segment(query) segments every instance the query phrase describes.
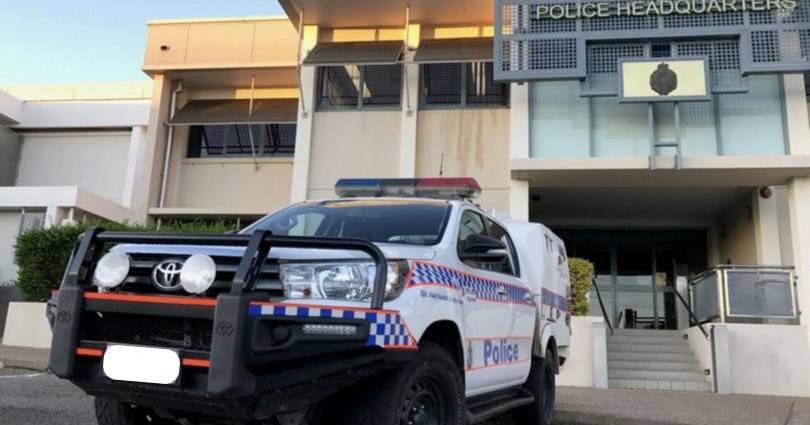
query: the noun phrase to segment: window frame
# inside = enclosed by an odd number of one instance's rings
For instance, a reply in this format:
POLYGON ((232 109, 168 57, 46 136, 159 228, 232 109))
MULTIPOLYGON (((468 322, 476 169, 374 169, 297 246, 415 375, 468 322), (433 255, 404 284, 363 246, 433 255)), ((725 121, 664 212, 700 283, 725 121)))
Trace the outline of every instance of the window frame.
POLYGON ((336 112, 359 111, 402 111, 405 75, 404 63, 399 62, 395 64, 388 63, 378 64, 355 64, 333 65, 317 66, 317 89, 314 94, 316 107, 316 112, 336 112), (322 92, 327 68, 340 67, 357 65, 359 73, 359 86, 357 92, 357 104, 349 106, 324 105, 322 92), (377 105, 364 103, 363 93, 366 83, 366 66, 395 66, 399 68, 400 74, 398 89, 399 89, 399 101, 398 105, 388 104, 377 105))
POLYGON ((458 225, 455 237, 456 251, 456 255, 459 261, 463 264, 474 269, 498 274, 515 278, 520 278, 520 268, 518 254, 510 234, 505 228, 490 217, 477 210, 470 208, 466 208, 461 211, 458 220, 458 225), (502 271, 484 268, 469 262, 465 261, 461 258, 461 250, 462 242, 460 238, 461 230, 461 224, 465 214, 468 213, 476 215, 481 221, 486 236, 492 237, 490 233, 490 223, 497 225, 504 233, 507 237, 508 242, 506 248, 512 258, 512 273, 508 273, 502 271))
POLYGON ((261 126, 267 132, 268 138, 257 141, 255 155, 258 158, 290 158, 294 157, 297 144, 297 140, 293 139, 292 152, 265 154, 265 142, 273 140, 268 135, 273 134, 272 127, 276 126, 289 125, 297 128, 297 122, 272 122, 268 123, 212 123, 196 125, 189 125, 186 140, 185 158, 190 159, 203 159, 250 158, 254 156, 253 152, 239 153, 229 153, 228 148, 243 148, 244 146, 240 143, 236 145, 230 145, 225 143, 220 147, 216 147, 222 151, 217 154, 211 154, 207 152, 208 148, 208 136, 204 127, 213 127, 215 126, 226 127, 225 131, 235 131, 237 139, 240 139, 238 127, 243 125, 248 127, 248 131, 252 131, 253 127, 261 126), (194 127, 200 127, 201 136, 199 147, 199 153, 196 157, 191 155, 191 141, 194 127))
POLYGON ((478 109, 510 109, 511 105, 511 84, 507 83, 495 82, 507 88, 503 102, 493 103, 468 103, 468 65, 479 63, 492 63, 494 68, 494 61, 453 62, 419 63, 419 108, 426 110, 478 109), (452 64, 462 66, 460 85, 461 83, 460 102, 457 104, 432 104, 427 102, 427 91, 425 75, 426 75, 425 68, 437 64, 452 64))
POLYGON ((510 276, 521 277, 521 272, 520 261, 517 249, 508 230, 503 226, 490 217, 484 216, 485 221, 485 225, 487 225, 487 232, 490 236, 492 226, 499 228, 503 232, 506 237, 507 243, 507 250, 509 251, 513 264, 513 274, 510 276))

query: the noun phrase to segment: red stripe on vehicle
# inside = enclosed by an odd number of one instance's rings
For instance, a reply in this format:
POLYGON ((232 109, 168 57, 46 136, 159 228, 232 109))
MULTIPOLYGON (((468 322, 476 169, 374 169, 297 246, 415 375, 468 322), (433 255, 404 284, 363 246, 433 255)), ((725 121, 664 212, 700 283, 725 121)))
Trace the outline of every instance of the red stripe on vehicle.
POLYGON ((103 355, 103 351, 99 349, 87 348, 77 348, 75 353, 79 356, 94 357, 102 357, 103 355))
POLYGON ((141 303, 156 304, 181 305, 207 307, 216 307, 216 299, 210 298, 199 298, 176 296, 156 296, 146 295, 124 294, 101 293, 89 292, 85 294, 85 299, 94 300, 141 303))
POLYGON ((210 360, 200 359, 189 358, 185 358, 181 360, 183 366, 193 367, 206 368, 210 368, 210 360))

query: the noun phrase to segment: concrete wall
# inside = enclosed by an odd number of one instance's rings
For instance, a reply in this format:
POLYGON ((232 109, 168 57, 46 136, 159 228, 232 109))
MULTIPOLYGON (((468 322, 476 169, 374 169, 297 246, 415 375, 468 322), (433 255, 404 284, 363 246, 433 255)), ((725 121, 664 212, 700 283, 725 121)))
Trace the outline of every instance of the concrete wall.
POLYGON ((16 174, 19 155, 20 141, 20 136, 11 130, 6 128, 0 127, 0 186, 9 186, 14 184, 16 174))
POLYGON ((750 265, 758 264, 757 259, 757 246, 755 232, 754 213, 751 198, 732 207, 720 221, 719 238, 719 257, 721 262, 733 264, 750 265))
POLYGON ((314 114, 310 158, 308 193, 307 197, 311 199, 334 197, 334 185, 339 178, 397 177, 399 170, 399 146, 402 111, 382 111, 350 112, 318 112, 314 114))
POLYGON ((178 127, 175 131, 175 138, 167 188, 166 208, 205 208, 210 210, 225 209, 230 213, 242 211, 246 214, 260 214, 267 213, 289 204, 290 198, 293 158, 258 158, 255 164, 252 157, 240 158, 186 158, 188 127, 178 127))
POLYGON ((14 263, 13 250, 19 230, 20 226, 21 215, 19 211, 0 211, 0 286, 11 285, 17 278, 17 268, 14 263))
POLYGON ((18 176, 16 186, 79 186, 113 201, 122 202, 123 189, 131 136, 130 132, 117 132, 100 131, 96 132, 66 133, 30 133, 23 136, 18 176))
POLYGON ((571 325, 572 331, 569 354, 565 364, 561 369, 561 373, 557 378, 557 386, 586 387, 594 387, 595 374, 594 371, 594 358, 593 343, 594 339, 593 330, 593 323, 602 322, 603 318, 593 317, 573 317, 571 325))
POLYGON ((435 177, 439 175, 443 155, 443 176, 474 177, 482 187, 483 191, 479 201, 484 208, 510 211, 510 122, 509 109, 470 109, 466 110, 423 110, 418 113, 416 156, 416 177, 435 177))
MULTIPOLYGON (((712 345, 710 340, 704 336, 699 327, 695 326, 686 329, 682 332, 688 337, 687 341, 693 354, 694 354, 698 361, 702 370, 710 369, 714 374, 714 369, 712 357, 712 345)), ((711 324, 704 325, 708 333, 709 331, 711 324)))
POLYGON ((741 394, 761 394, 785 396, 810 396, 810 369, 807 364, 810 354, 808 350, 808 331, 807 326, 727 324, 728 329, 732 393, 741 394))
POLYGON ((3 335, 3 345, 9 346, 50 349, 52 334, 45 313, 46 303, 20 302, 12 302, 9 306, 7 319, 3 335))
POLYGON ((703 369, 711 369, 714 375, 727 373, 727 391, 734 394, 745 394, 810 397, 810 371, 807 367, 808 351, 808 335, 806 326, 747 324, 722 324, 720 325, 707 325, 707 329, 711 326, 717 326, 716 333, 725 335, 714 342, 717 355, 715 366, 712 359, 712 343, 703 336, 698 327, 692 327, 685 331, 688 336, 688 343, 703 369))

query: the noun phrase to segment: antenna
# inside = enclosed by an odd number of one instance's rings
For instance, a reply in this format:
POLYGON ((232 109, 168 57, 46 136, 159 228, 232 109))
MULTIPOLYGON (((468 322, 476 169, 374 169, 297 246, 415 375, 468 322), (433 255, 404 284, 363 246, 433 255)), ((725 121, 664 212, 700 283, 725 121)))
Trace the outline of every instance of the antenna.
POLYGON ((439 177, 442 177, 443 175, 443 169, 444 153, 442 153, 441 156, 440 162, 439 177))

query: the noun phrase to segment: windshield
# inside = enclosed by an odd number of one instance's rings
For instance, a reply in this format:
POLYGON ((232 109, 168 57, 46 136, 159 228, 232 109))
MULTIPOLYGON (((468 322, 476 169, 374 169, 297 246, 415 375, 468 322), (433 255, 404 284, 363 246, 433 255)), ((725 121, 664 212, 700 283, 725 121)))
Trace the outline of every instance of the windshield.
POLYGON ((373 242, 418 245, 435 245, 440 241, 448 219, 451 207, 448 203, 442 202, 398 200, 339 200, 299 204, 285 209, 264 218, 246 229, 241 233, 251 233, 259 229, 271 231, 273 235, 288 236, 299 236, 357 238, 373 242))

